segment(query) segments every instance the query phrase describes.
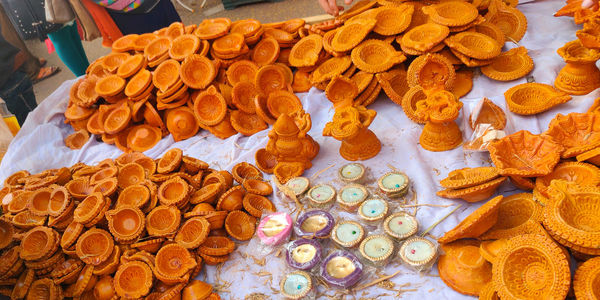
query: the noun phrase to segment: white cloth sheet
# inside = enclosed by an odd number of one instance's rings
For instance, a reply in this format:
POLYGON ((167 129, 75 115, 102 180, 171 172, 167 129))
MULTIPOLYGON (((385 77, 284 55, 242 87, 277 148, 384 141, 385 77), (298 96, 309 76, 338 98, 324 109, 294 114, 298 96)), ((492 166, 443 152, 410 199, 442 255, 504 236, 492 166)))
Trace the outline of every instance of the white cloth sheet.
MULTIPOLYGON (((441 188, 438 182, 454 169, 486 165, 490 163, 488 154, 467 154, 460 148, 445 152, 429 152, 419 147, 418 140, 423 126, 411 122, 404 114, 400 106, 393 103, 382 93, 377 102, 369 107, 379 113, 370 127, 380 139, 383 146, 380 154, 364 163, 370 170, 371 177, 376 178, 388 171, 390 165, 407 173, 411 179, 418 203, 453 205, 448 207, 420 207, 416 216, 420 223, 420 232, 449 212, 459 203, 464 206, 430 232, 435 236, 440 236, 481 205, 439 198, 434 193, 441 188)), ((68 166, 80 161, 90 165, 107 158, 115 158, 122 153, 117 148, 92 139, 80 150, 72 151, 64 145, 63 139, 72 132, 71 126, 63 124, 69 89, 74 81, 66 81, 32 113, 5 155, 0 168, 0 181, 21 168, 34 173, 47 169, 68 166)), ((551 15, 565 3, 559 0, 545 0, 518 5, 527 17, 529 24, 527 32, 520 44, 526 47, 536 66, 531 74, 539 82, 551 84, 564 63, 555 50, 574 38, 577 27, 570 18, 555 18, 551 15)), ((210 283, 221 284, 225 281, 233 282, 231 286, 220 290, 223 299, 242 299, 250 293, 263 293, 277 299, 283 298, 274 292, 279 290, 279 280, 282 273, 288 270, 284 260, 272 254, 266 257, 266 265, 262 266, 243 254, 253 254, 258 258, 254 240, 249 243, 240 243, 229 261, 223 265, 218 278, 224 281, 217 281, 216 267, 207 267, 200 276, 210 283)), ((476 72, 473 91, 461 99, 464 104, 458 123, 466 139, 472 133, 466 122, 473 105, 483 97, 487 97, 504 109, 508 117, 508 134, 523 128, 537 134, 545 130, 549 122, 557 113, 585 112, 599 94, 598 90, 588 95, 574 98, 569 102, 547 112, 534 116, 518 116, 507 111, 503 92, 526 79, 506 83, 493 81, 476 72)), ((204 131, 191 139, 175 143, 170 135, 145 154, 155 158, 159 157, 173 146, 183 149, 184 153, 209 162, 213 167, 229 170, 238 162, 246 161, 254 163, 254 152, 266 145, 268 139, 266 130, 251 137, 237 135, 225 140, 221 140, 204 131)), ((309 177, 329 166, 335 165, 312 180, 313 184, 328 182, 339 188, 343 185, 336 177, 336 172, 345 162, 338 153, 340 142, 330 137, 323 137, 321 133, 324 126, 333 116, 331 105, 323 93, 313 88, 309 93, 300 94, 305 110, 312 115, 313 127, 309 134, 322 146, 320 152, 313 162, 313 168, 306 171, 305 176, 309 177)), ((400 265, 397 255, 394 262, 379 270, 383 275, 402 270, 393 280, 397 287, 410 290, 402 293, 401 297, 428 299, 435 297, 442 299, 456 299, 469 298, 450 289, 437 276, 436 266, 427 276, 400 265)), ((379 299, 395 299, 396 293, 376 286, 354 293, 355 298, 372 297, 379 299)), ((286 211, 294 207, 289 201, 273 196, 277 209, 286 211)), ((509 183, 505 183, 498 191, 506 195, 518 191, 509 183)), ((398 201, 390 201, 391 210, 398 210, 398 201)), ((320 286, 319 293, 336 294, 335 290, 326 291, 320 286)), ((504 49, 513 48, 515 44, 507 43, 504 49)), ((331 210, 337 216, 337 207, 331 210)))

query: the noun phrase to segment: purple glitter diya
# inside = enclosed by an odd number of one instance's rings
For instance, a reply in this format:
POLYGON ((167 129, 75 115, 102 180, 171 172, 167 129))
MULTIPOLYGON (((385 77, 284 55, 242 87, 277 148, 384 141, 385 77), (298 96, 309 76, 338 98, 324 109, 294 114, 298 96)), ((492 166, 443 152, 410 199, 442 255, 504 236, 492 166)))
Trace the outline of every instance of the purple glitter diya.
POLYGON ((356 284, 361 278, 363 270, 363 265, 355 255, 350 252, 344 250, 340 250, 334 252, 325 258, 322 263, 320 269, 320 276, 329 284, 341 288, 346 289, 356 284))
POLYGON ((297 236, 305 238, 324 238, 328 237, 334 225, 334 221, 333 216, 329 213, 323 210, 311 210, 304 213, 298 217, 294 226, 294 231, 297 236))
POLYGON ((286 254, 286 260, 289 266, 296 269, 305 270, 310 270, 320 262, 322 258, 322 248, 319 242, 315 240, 311 239, 300 239, 292 241, 288 244, 286 254))

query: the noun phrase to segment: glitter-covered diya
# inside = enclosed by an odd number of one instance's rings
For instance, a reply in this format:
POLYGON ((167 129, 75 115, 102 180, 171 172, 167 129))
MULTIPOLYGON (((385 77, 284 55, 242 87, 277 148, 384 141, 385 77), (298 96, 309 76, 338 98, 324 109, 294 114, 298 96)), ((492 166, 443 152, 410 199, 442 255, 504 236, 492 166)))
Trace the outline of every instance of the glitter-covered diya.
POLYGON ((306 212, 299 216, 294 227, 294 231, 297 236, 307 238, 323 238, 328 237, 333 227, 334 221, 333 216, 329 213, 325 211, 321 210, 311 210, 306 212))
POLYGON ((404 212, 399 212, 391 215, 386 218, 383 223, 384 227, 384 231, 389 235, 399 240, 403 240, 413 235, 417 232, 418 228, 418 223, 415 217, 404 212))
POLYGON ((291 179, 285 184, 285 186, 293 191, 296 197, 299 197, 307 191, 310 185, 310 182, 308 178, 302 177, 295 177, 291 179))
POLYGON ((362 256, 370 262, 378 266, 385 265, 393 255, 394 245, 393 241, 385 235, 381 234, 382 235, 376 235, 370 236, 364 239, 361 243, 359 248, 362 256))
POLYGON ((351 163, 343 166, 338 172, 338 177, 343 181, 349 183, 361 183, 364 177, 365 173, 365 168, 362 164, 358 163, 351 163))
POLYGON ((368 191, 364 186, 356 184, 349 184, 342 188, 339 192, 337 196, 337 201, 340 206, 344 209, 348 211, 355 211, 358 207, 369 195, 368 191))
POLYGON ((264 217, 260 222, 258 226, 256 234, 259 238, 263 244, 270 245, 277 245, 287 240, 291 233, 293 225, 293 221, 289 214, 282 212, 277 212, 264 217))
POLYGON ((378 185, 381 191, 385 193, 389 198, 395 198, 403 196, 407 193, 409 184, 409 179, 407 175, 402 172, 388 172, 378 179, 378 185))
POLYGON ((436 245, 428 239, 420 237, 414 237, 405 241, 401 247, 399 253, 400 256, 405 263, 413 267, 418 270, 424 270, 429 268, 435 261, 438 255, 436 245))
POLYGON ((300 299, 306 296, 311 292, 312 288, 312 279, 308 273, 301 271, 297 271, 286 274, 282 279, 280 285, 282 295, 289 299, 300 299))
POLYGON ((291 242, 287 245, 286 254, 286 260, 289 266, 296 269, 305 270, 309 270, 321 262, 322 256, 322 248, 319 242, 315 240, 311 239, 298 239, 291 242))
POLYGON ((370 223, 376 223, 380 221, 385 217, 388 212, 388 204, 385 200, 378 198, 372 198, 363 202, 359 207, 358 212, 360 217, 366 221, 370 223))
POLYGON ((350 221, 342 221, 337 223, 335 227, 333 228, 331 238, 338 244, 343 247, 347 248, 351 248, 357 245, 361 242, 364 237, 365 233, 364 229, 358 222, 350 221))
POLYGON ((325 259, 321 265, 320 274, 323 279, 330 285, 341 288, 346 289, 354 285, 360 280, 363 270, 363 265, 355 255, 350 252, 342 250, 334 252, 325 258, 325 259))
POLYGON ((336 195, 336 191, 332 186, 324 184, 320 184, 311 188, 308 192, 307 196, 311 205, 312 206, 321 208, 325 208, 331 205, 336 195))

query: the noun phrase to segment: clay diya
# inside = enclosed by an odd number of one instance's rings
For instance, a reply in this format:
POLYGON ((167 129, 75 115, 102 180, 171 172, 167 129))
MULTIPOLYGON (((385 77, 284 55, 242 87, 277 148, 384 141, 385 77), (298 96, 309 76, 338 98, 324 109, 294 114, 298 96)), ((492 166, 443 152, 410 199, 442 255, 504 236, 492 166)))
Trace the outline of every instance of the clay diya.
POLYGON ((262 179, 262 174, 256 167, 251 164, 244 162, 242 162, 235 165, 232 169, 231 173, 233 177, 237 182, 241 184, 247 179, 262 179))
POLYGON ((129 244, 134 242, 142 235, 145 228, 145 217, 143 212, 139 208, 128 206, 122 206, 113 210, 107 211, 105 216, 108 222, 110 232, 114 236, 115 240, 123 244, 129 244))
POLYGON ((73 133, 66 137, 64 141, 66 146, 73 150, 81 149, 87 142, 89 139, 89 135, 86 130, 81 130, 73 133))
POLYGON ((384 219, 387 214, 388 210, 388 204, 385 200, 378 198, 373 198, 365 200, 359 207, 358 212, 359 216, 364 220, 368 222, 373 224, 378 222, 384 219))
POLYGON ((193 110, 187 107, 179 107, 167 111, 165 115, 166 117, 166 125, 167 129, 173 136, 175 142, 187 139, 193 136, 198 132, 199 126, 198 122, 194 114, 193 110))
POLYGON ((500 81, 509 81, 524 77, 525 76, 530 73, 534 66, 533 61, 527 53, 527 49, 524 47, 517 47, 502 53, 494 58, 491 64, 481 67, 481 72, 486 76, 492 79, 500 81))
POLYGON ((478 296, 485 285, 492 281, 492 265, 482 257, 479 251, 479 242, 474 240, 461 240, 446 244, 441 246, 445 253, 440 256, 438 260, 438 271, 442 280, 450 287, 456 291, 465 295, 478 296))
POLYGON ((126 143, 129 148, 134 151, 143 152, 152 148, 161 140, 162 134, 160 128, 148 125, 138 125, 131 128, 126 137, 126 143))
POLYGON ((508 238, 502 238, 502 239, 482 241, 479 247, 479 252, 483 258, 484 258, 488 261, 493 264, 497 261, 498 255, 504 246, 505 247, 508 243, 508 238))
POLYGON ((375 76, 378 82, 381 86, 387 96, 398 105, 402 105, 402 100, 409 88, 407 80, 407 71, 403 68, 394 68, 382 73, 377 73, 375 76))
POLYGON ((93 265, 99 265, 108 259, 113 251, 114 243, 113 238, 110 233, 104 230, 93 228, 82 234, 79 238, 76 245, 76 253, 83 262, 93 265))
POLYGON ((243 199, 243 208, 253 216, 259 218, 261 217, 264 211, 269 212, 275 212, 275 206, 269 199, 264 196, 251 193, 247 193, 243 199))
POLYGON ((182 299, 188 300, 189 299, 213 299, 209 296, 212 294, 213 288, 210 284, 197 280, 193 280, 183 289, 182 294, 182 299))
POLYGON ((298 217, 294 226, 294 231, 297 236, 305 238, 324 238, 329 237, 331 231, 333 227, 334 221, 333 216, 329 213, 325 211, 321 210, 311 210, 303 213, 298 217))
POLYGON ((400 248, 399 255, 403 262, 415 269, 419 271, 423 271, 429 269, 436 260, 438 256, 438 250, 436 244, 425 238, 416 236, 406 240, 400 248))
POLYGON ((548 137, 532 134, 527 131, 520 131, 491 143, 488 147, 492 161, 501 175, 512 175, 529 177, 542 176, 550 173, 558 162, 562 151, 562 147, 554 142, 548 137))
POLYGON ((198 247, 198 252, 208 255, 217 256, 222 256, 227 255, 233 252, 235 248, 235 243, 227 237, 219 236, 210 236, 206 238, 205 242, 198 247))
POLYGON ((287 240, 291 234, 292 230, 293 224, 291 217, 287 213, 279 212, 267 215, 263 218, 258 225, 256 233, 259 238, 263 244, 271 246, 279 245, 287 240))
POLYGON ((417 232, 418 228, 418 223, 416 218, 404 212, 399 212, 391 215, 386 218, 383 223, 385 233, 398 240, 403 240, 413 235, 417 232))
POLYGON ((532 194, 528 193, 521 193, 505 197, 501 202, 499 208, 497 221, 486 233, 481 236, 482 239, 492 239, 509 238, 517 235, 529 233, 536 233, 540 234, 544 232, 540 224, 542 220, 542 206, 535 201, 532 194))
POLYGON ((215 66, 209 59, 204 56, 195 54, 189 56, 182 62, 180 71, 181 75, 181 79, 183 83, 191 88, 198 89, 204 89, 213 81, 217 74, 215 66))
POLYGON ((540 113, 550 109, 560 104, 565 103, 571 100, 571 96, 548 85, 540 83, 525 83, 517 85, 511 88, 504 93, 508 108, 512 112, 523 115, 531 115, 540 113))
POLYGON ((477 8, 471 4, 458 1, 451 1, 442 3, 422 7, 423 13, 429 16, 430 20, 438 24, 449 26, 460 26, 468 24, 475 20, 477 18, 478 14, 477 8))
POLYGON ((458 189, 447 189, 439 191, 436 194, 441 197, 452 199, 460 198, 468 202, 476 202, 488 199, 494 194, 497 189, 506 179, 506 177, 500 177, 478 185, 470 187, 458 189))
POLYGON ((331 80, 328 84, 325 90, 326 95, 328 100, 333 103, 335 109, 350 105, 353 101, 358 95, 358 88, 356 84, 353 80, 349 78, 344 76, 338 75, 331 80))
POLYGON ((38 279, 32 282, 29 287, 29 291, 27 296, 28 298, 49 299, 60 299, 62 296, 62 290, 60 286, 54 283, 52 279, 48 278, 44 278, 42 279, 38 279))
POLYGON ((13 240, 13 235, 15 234, 15 230, 13 226, 10 222, 7 221, 2 219, 1 221, 0 219, 0 249, 4 249, 5 248, 11 244, 13 240))
POLYGON ((550 185, 550 201, 546 202, 543 208, 544 216, 542 222, 548 233, 560 243, 574 250, 585 254, 596 255, 600 252, 596 246, 598 238, 596 231, 595 218, 596 204, 600 199, 600 189, 596 187, 581 187, 575 184, 563 181, 555 180, 550 185))
POLYGON ((309 189, 310 185, 310 181, 308 178, 304 177, 295 177, 291 179, 285 184, 285 186, 293 191, 296 197, 300 197, 301 196, 309 189))
POLYGON ((181 220, 181 214, 178 208, 174 206, 157 206, 147 215, 146 220, 146 227, 147 231, 150 236, 161 237, 169 236, 174 234, 179 227, 181 220))
POLYGON ((317 241, 312 239, 298 239, 289 243, 286 247, 286 261, 289 266, 296 269, 303 270, 310 270, 316 266, 321 262, 322 256, 322 248, 321 244, 317 241))
POLYGON ((488 12, 484 17, 486 21, 499 27, 506 37, 518 42, 524 35, 527 29, 527 18, 521 11, 514 7, 506 5, 502 0, 490 0, 488 8, 488 12))
POLYGON ((231 211, 240 210, 243 206, 243 199, 246 192, 245 191, 242 186, 237 186, 231 188, 221 195, 216 205, 217 210, 224 210, 231 211))
POLYGON ((548 129, 544 134, 552 138, 557 143, 563 146, 565 149, 561 156, 565 158, 573 157, 600 146, 600 136, 598 131, 596 130, 599 119, 596 114, 584 113, 571 113, 565 116, 561 114, 557 114, 553 120, 549 124, 548 129))
POLYGON ((377 22, 372 31, 385 36, 389 36, 396 35, 406 30, 411 23, 414 7, 412 6, 405 7, 401 6, 397 7, 388 6, 384 6, 377 9, 375 16, 377 22))
POLYGON ((296 271, 284 275, 281 281, 280 286, 281 291, 282 295, 288 299, 301 299, 309 294, 313 289, 312 277, 308 273, 301 271, 296 271))
POLYGON ((307 195, 309 202, 312 206, 321 208, 325 208, 331 205, 336 197, 336 190, 332 186, 324 184, 320 184, 313 187, 308 191, 307 195))
POLYGON ((352 65, 352 61, 350 56, 343 56, 339 57, 333 57, 327 60, 322 63, 312 72, 311 77, 311 83, 315 84, 318 83, 326 82, 336 76, 341 75, 345 71, 352 65))
POLYGON ((154 275, 160 280, 165 283, 171 283, 169 284, 179 283, 186 279, 182 278, 186 273, 196 267, 197 263, 188 250, 179 244, 174 243, 162 247, 156 255, 155 260, 154 275))
POLYGON ((427 121, 419 139, 421 146, 425 149, 431 151, 447 151, 455 148, 462 143, 462 133, 454 120, 458 117, 459 112, 462 107, 462 103, 450 92, 443 90, 438 90, 428 95, 426 99, 416 103, 416 109, 415 114, 427 121))
POLYGON ((124 264, 120 265, 114 277, 114 287, 118 296, 123 297, 142 297, 148 294, 152 286, 153 273, 150 267, 146 263, 139 261, 131 261, 124 264))
POLYGON ((320 53, 323 47, 322 36, 317 34, 309 34, 301 39, 292 47, 289 58, 289 62, 291 66, 300 67, 314 66, 317 61, 320 53))
POLYGON ((590 49, 583 46, 580 40, 576 40, 567 43, 562 47, 557 50, 558 54, 565 60, 566 64, 560 71, 555 80, 554 84, 556 88, 568 94, 575 95, 586 95, 600 86, 600 71, 596 65, 596 61, 600 58, 600 52, 596 49, 590 49))
POLYGON ((59 245, 58 233, 51 228, 42 226, 37 226, 26 233, 21 240, 20 252, 17 252, 22 259, 29 261, 44 259, 52 256, 57 249, 59 245))
POLYGON ((353 248, 359 244, 363 239, 365 235, 365 231, 363 227, 359 223, 352 221, 339 221, 333 229, 331 237, 334 242, 341 246, 345 248, 353 248))
POLYGON ((373 235, 366 238, 360 243, 359 249, 362 256, 364 258, 368 261, 376 266, 382 266, 388 263, 394 252, 394 244, 392 240, 385 235, 379 234, 381 235, 373 235))
POLYGON ((450 172, 446 178, 440 181, 440 183, 443 187, 456 189, 470 187, 478 185, 489 181, 494 179, 498 177, 499 175, 495 167, 480 167, 478 168, 468 168, 458 169, 450 172))
POLYGON ((372 19, 357 19, 350 22, 346 22, 343 26, 338 29, 331 42, 332 50, 339 52, 346 52, 354 49, 368 34, 375 26, 378 20, 372 19))
POLYGON ((226 115, 227 111, 227 104, 225 100, 222 95, 218 92, 214 86, 212 86, 199 94, 194 100, 194 112, 199 122, 205 125, 211 126, 216 125, 223 121, 226 115))
POLYGON ((439 89, 445 89, 449 90, 454 86, 455 74, 454 67, 447 58, 439 54, 427 54, 418 57, 412 62, 408 68, 406 77, 409 87, 417 86, 418 85, 422 87, 426 90, 439 89))
POLYGON ((559 163, 551 173, 545 176, 536 178, 535 187, 539 192, 548 197, 550 193, 549 194, 548 188, 553 180, 564 180, 569 182, 573 182, 582 187, 586 186, 595 187, 600 183, 600 169, 593 165, 585 163, 571 162, 562 162, 564 163, 559 163))
POLYGON ((364 186, 355 184, 349 184, 340 189, 339 193, 337 195, 336 202, 344 209, 348 211, 354 211, 366 200, 369 195, 368 190, 364 186))
POLYGON ((208 236, 210 229, 210 224, 205 218, 201 217, 194 217, 187 220, 179 229, 175 237, 175 242, 184 247, 188 249, 192 249, 196 248, 204 242, 208 236))
POLYGON ((389 172, 380 177, 377 182, 380 191, 384 193, 387 197, 392 198, 398 198, 404 196, 408 191, 410 181, 407 175, 402 172, 398 171, 389 172))
POLYGON ((550 239, 541 235, 527 234, 511 238, 498 255, 498 258, 492 269, 493 274, 492 279, 494 286, 500 298, 512 297, 525 298, 533 296, 563 298, 567 295, 570 285, 569 261, 563 250, 550 239))
POLYGON ((476 238, 488 230, 497 222, 500 204, 504 196, 500 195, 491 199, 468 216, 453 229, 445 233, 443 237, 439 238, 438 241, 443 244, 448 243, 463 238, 476 238))
POLYGON ((322 263, 319 274, 328 284, 339 288, 346 289, 356 284, 361 278, 363 271, 363 265, 355 255, 350 252, 341 250, 332 253, 325 258, 322 263))
POLYGON ((588 260, 583 263, 576 269, 573 280, 573 288, 576 299, 593 299, 597 297, 598 293, 598 286, 596 282, 598 275, 600 271, 600 259, 596 258, 593 258, 588 260))
POLYGON ((231 237, 241 241, 245 241, 251 239, 255 232, 255 225, 256 219, 253 217, 241 211, 237 210, 229 212, 225 220, 225 228, 227 232, 231 237))
POLYGON ((344 158, 351 161, 364 160, 371 158, 377 155, 381 148, 381 143, 377 137, 368 127, 376 116, 375 110, 369 110, 361 106, 357 107, 342 107, 335 112, 332 122, 327 123, 323 131, 323 136, 331 136, 341 141, 340 154, 344 158))
POLYGON ((450 91, 458 98, 460 98, 468 94, 471 90, 473 86, 473 72, 469 70, 461 70, 456 72, 456 77, 454 83, 454 85, 450 91))
POLYGON ((352 50, 351 55, 352 61, 356 67, 366 72, 375 73, 386 71, 395 65, 400 63, 406 60, 406 56, 402 52, 398 52, 389 44, 380 40, 370 39, 364 41, 352 50))

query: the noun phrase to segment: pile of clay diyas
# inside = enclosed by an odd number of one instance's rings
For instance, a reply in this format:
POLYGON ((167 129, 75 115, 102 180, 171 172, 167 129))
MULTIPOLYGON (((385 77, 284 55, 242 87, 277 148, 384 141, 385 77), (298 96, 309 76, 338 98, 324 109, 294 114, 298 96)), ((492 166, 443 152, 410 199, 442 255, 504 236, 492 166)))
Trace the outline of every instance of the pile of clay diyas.
POLYGON ((275 205, 267 198, 272 192, 271 184, 262 180, 262 173, 252 165, 245 163, 236 164, 231 172, 211 169, 207 163, 183 154, 182 150, 175 148, 166 152, 160 159, 154 160, 138 152, 123 154, 114 160, 106 159, 95 165, 76 164, 68 168, 48 170, 35 174, 24 171, 16 172, 6 179, 0 193, 3 214, 0 218, 0 267, 1 293, 16 299, 60 299, 64 297, 80 299, 172 299, 181 295, 183 300, 202 299, 220 299, 209 284, 194 279, 201 271, 204 265, 215 265, 228 261, 238 242, 250 240, 255 232, 257 219, 265 212, 275 212, 275 205))
POLYGON ((338 178, 346 184, 339 190, 328 184, 318 184, 311 187, 309 179, 302 177, 291 178, 285 185, 301 202, 311 207, 301 213, 291 225, 294 237, 285 246, 285 259, 291 270, 284 275, 281 281, 281 292, 288 298, 298 299, 315 292, 314 279, 318 277, 329 286, 344 289, 350 289, 362 280, 368 278, 372 270, 384 266, 398 256, 406 265, 418 270, 430 269, 437 257, 437 243, 416 235, 419 226, 415 217, 403 211, 395 211, 389 201, 405 196, 409 189, 409 179, 404 173, 396 171, 384 174, 377 181, 380 196, 370 195, 369 188, 363 184, 369 181, 366 168, 360 163, 349 163, 338 170, 338 178), (340 210, 333 210, 334 205, 340 210))

